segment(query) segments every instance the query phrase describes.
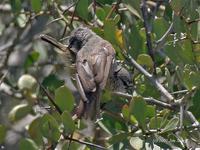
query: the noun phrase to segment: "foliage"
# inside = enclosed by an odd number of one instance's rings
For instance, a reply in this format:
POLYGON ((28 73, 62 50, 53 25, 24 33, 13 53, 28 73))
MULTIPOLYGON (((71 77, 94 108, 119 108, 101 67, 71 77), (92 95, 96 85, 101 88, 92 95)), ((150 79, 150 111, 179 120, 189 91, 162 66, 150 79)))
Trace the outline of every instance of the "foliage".
POLYGON ((149 0, 68 0, 49 0, 45 1, 39 0, 3 0, 0 4, 0 92, 0 131, 0 146, 7 148, 14 147, 21 149, 76 149, 80 148, 87 149, 137 149, 148 148, 152 149, 157 147, 171 149, 175 148, 186 149, 200 147, 199 138, 200 102, 199 98, 200 92, 200 2, 196 0, 165 0, 161 1, 149 0), (102 119, 95 124, 95 135, 91 138, 85 130, 86 126, 84 119, 74 119, 73 113, 77 102, 73 84, 74 70, 68 60, 63 61, 55 48, 41 41, 39 35, 43 33, 51 35, 65 44, 65 38, 72 30, 81 25, 86 25, 100 36, 111 43, 116 51, 116 58, 122 61, 133 77, 134 93, 113 93, 105 89, 102 98, 102 119), (8 134, 18 127, 19 136, 13 144, 9 142, 8 134))

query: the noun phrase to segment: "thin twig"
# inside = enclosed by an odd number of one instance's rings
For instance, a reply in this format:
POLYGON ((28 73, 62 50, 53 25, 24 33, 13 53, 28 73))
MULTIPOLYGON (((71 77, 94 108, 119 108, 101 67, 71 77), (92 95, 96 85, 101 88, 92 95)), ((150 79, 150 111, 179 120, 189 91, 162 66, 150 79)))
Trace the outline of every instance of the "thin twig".
POLYGON ((184 105, 182 103, 180 106, 180 118, 179 120, 180 124, 179 126, 182 130, 183 125, 184 113, 184 105))
POLYGON ((80 0, 77 0, 75 6, 74 11, 72 15, 71 22, 70 20, 70 25, 72 25, 75 14, 78 4, 80 0))
POLYGON ((9 42, 5 44, 0 47, 0 52, 1 52, 9 48, 13 45, 13 41, 9 41, 9 42))
MULTIPOLYGON (((69 26, 71 26, 73 22, 75 14, 75 13, 78 3, 80 0, 78 0, 72 5, 76 5, 75 6, 72 16, 71 20, 69 24, 69 26)), ((68 24, 66 24, 63 32, 62 37, 63 38, 66 32, 68 24)), ((66 10, 65 9, 65 11, 66 11, 66 10)), ((63 12, 63 14, 64 14, 64 13, 63 12)))
POLYGON ((106 20, 108 20, 114 11, 118 10, 118 7, 121 2, 121 0, 118 0, 116 4, 113 5, 113 6, 106 17, 106 20))
POLYGON ((63 19, 64 18, 60 17, 58 18, 57 18, 53 20, 48 23, 47 22, 47 26, 53 23, 63 19))
POLYGON ((49 100, 58 112, 60 114, 62 114, 62 111, 56 103, 55 103, 53 98, 52 97, 41 83, 37 80, 38 83, 41 88, 45 94, 48 98, 49 100))
MULTIPOLYGON (((172 110, 175 110, 175 107, 173 105, 163 102, 160 101, 153 98, 143 98, 147 103, 159 106, 165 108, 172 110)), ((120 92, 113 92, 113 94, 123 97, 128 98, 126 99, 131 99, 134 97, 132 95, 120 92)))
POLYGON ((180 90, 182 91, 177 91, 170 93, 174 95, 175 94, 180 94, 188 92, 188 90, 180 90))
POLYGON ((3 73, 5 74, 1 77, 0 82, 0 87, 1 85, 3 82, 3 81, 7 75, 8 73, 8 71, 5 72, 7 73, 3 73))
MULTIPOLYGON (((72 140, 69 140, 69 141, 68 145, 67 150, 70 150, 70 145, 71 147, 72 140)), ((73 138, 73 132, 70 136, 70 138, 73 138)))
POLYGON ((63 137, 67 140, 70 140, 78 143, 86 145, 90 147, 97 148, 102 150, 106 150, 108 149, 104 147, 99 145, 88 142, 76 139, 66 136, 63 137))
POLYGON ((155 7, 154 5, 154 9, 152 13, 152 19, 155 19, 156 14, 159 9, 159 8, 162 3, 162 1, 157 1, 155 7))
POLYGON ((164 44, 166 43, 166 39, 173 30, 174 24, 174 17, 175 13, 173 11, 172 18, 172 22, 167 30, 160 39, 156 41, 156 46, 154 51, 159 51, 162 47, 163 49, 164 44))
POLYGON ((65 17, 63 14, 63 13, 58 7, 57 3, 56 2, 52 3, 54 4, 54 6, 58 13, 59 17, 63 19, 67 25, 68 23, 69 25, 69 22, 65 17))
POLYGON ((69 12, 69 9, 76 5, 77 2, 75 2, 68 7, 62 12, 63 16, 68 10, 69 12))
POLYGON ((184 115, 190 119, 194 125, 200 126, 199 122, 197 120, 193 114, 189 111, 184 111, 184 115))
POLYGON ((97 3, 96 0, 93 0, 93 5, 92 3, 93 7, 94 14, 96 14, 96 7, 97 3))

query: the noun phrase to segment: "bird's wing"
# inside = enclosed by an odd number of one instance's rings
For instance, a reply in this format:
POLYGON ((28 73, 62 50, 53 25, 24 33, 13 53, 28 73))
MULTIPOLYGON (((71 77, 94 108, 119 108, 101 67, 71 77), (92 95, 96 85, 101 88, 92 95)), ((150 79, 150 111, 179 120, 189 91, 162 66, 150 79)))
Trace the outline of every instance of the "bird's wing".
POLYGON ((91 66, 89 61, 87 59, 83 59, 83 61, 78 61, 76 64, 77 71, 80 78, 80 80, 84 90, 84 92, 92 92, 96 91, 96 84, 94 80, 94 76, 92 66, 91 66))
POLYGON ((78 74, 80 77, 81 82, 85 92, 93 92, 95 91, 97 87, 96 88, 97 84, 100 88, 100 89, 104 89, 105 85, 106 85, 107 79, 109 75, 110 70, 113 58, 114 58, 114 49, 109 44, 109 47, 103 46, 96 47, 96 49, 91 51, 89 56, 88 54, 87 56, 82 54, 80 57, 82 57, 80 61, 79 59, 76 65, 78 74))
POLYGON ((97 84, 99 84, 99 87, 103 90, 106 85, 106 84, 109 74, 112 63, 113 57, 113 55, 109 53, 107 48, 105 47, 104 46, 101 50, 98 55, 96 55, 94 62, 95 62, 93 66, 94 67, 94 71, 95 77, 94 77, 97 84))

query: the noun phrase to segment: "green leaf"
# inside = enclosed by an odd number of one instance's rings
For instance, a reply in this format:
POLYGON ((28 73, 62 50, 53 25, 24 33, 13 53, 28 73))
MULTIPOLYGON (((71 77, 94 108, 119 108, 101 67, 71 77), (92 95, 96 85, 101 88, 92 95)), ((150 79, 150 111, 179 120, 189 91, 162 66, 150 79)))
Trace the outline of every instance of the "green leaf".
POLYGON ((150 117, 150 118, 155 116, 155 106, 149 105, 147 105, 146 112, 146 117, 150 117))
POLYGON ((15 13, 19 12, 21 9, 21 0, 10 0, 11 8, 12 6, 12 11, 15 13))
POLYGON ((195 59, 193 51, 193 46, 190 40, 184 40, 180 42, 180 44, 182 48, 182 52, 183 56, 182 54, 182 59, 186 61, 185 62, 189 64, 193 64, 195 61, 195 59))
POLYGON ((106 16, 106 14, 103 8, 97 8, 96 10, 96 14, 98 18, 102 21, 104 21, 104 20, 106 16))
POLYGON ((190 30, 193 41, 197 40, 195 39, 200 40, 200 26, 198 22, 197 22, 195 23, 194 23, 190 25, 191 29, 192 30, 190 30))
POLYGON ((153 26, 153 31, 155 32, 156 36, 156 40, 158 40, 163 36, 166 31, 167 31, 168 27, 167 25, 168 25, 167 21, 162 17, 163 18, 159 18, 155 19, 153 23, 154 23, 153 26))
POLYGON ((115 39, 115 34, 116 30, 115 23, 113 20, 107 19, 109 20, 105 20, 104 25, 104 38, 113 44, 117 45, 116 38, 115 39))
POLYGON ((162 117, 154 117, 150 119, 149 128, 152 129, 159 129, 161 127, 162 117))
POLYGON ((57 142, 60 137, 60 135, 59 126, 57 122, 51 115, 47 114, 45 114, 41 119, 40 124, 40 128, 39 128, 43 136, 49 139, 50 140, 57 142))
POLYGON ((40 128, 40 124, 41 118, 36 118, 36 119, 32 121, 28 128, 28 132, 31 138, 32 139, 39 145, 43 145, 43 139, 42 134, 40 130, 37 130, 40 128))
POLYGON ((91 29, 94 31, 92 32, 94 32, 99 36, 103 38, 104 38, 104 34, 103 30, 99 29, 101 28, 95 27, 91 29))
POLYGON ((26 116, 26 115, 32 111, 32 106, 31 106, 27 104, 22 104, 15 106, 9 113, 9 119, 12 121, 16 121, 26 116))
POLYGON ((6 127, 0 124, 0 143, 1 145, 4 141, 6 134, 6 127))
POLYGON ((152 68, 153 66, 153 61, 151 57, 149 55, 145 54, 140 54, 137 59, 137 62, 142 65, 146 65, 148 67, 152 68))
POLYGON ((33 140, 26 138, 25 139, 21 139, 19 145, 19 150, 38 150, 39 149, 35 142, 33 140))
POLYGON ((169 139, 166 139, 163 137, 159 135, 156 134, 152 137, 151 138, 155 144, 156 145, 160 147, 160 149, 172 149, 173 145, 170 141, 167 140, 169 139))
POLYGON ((111 100, 112 99, 111 94, 112 94, 110 90, 105 89, 103 93, 101 102, 107 102, 111 100))
POLYGON ((172 8, 178 15, 180 13, 186 2, 186 0, 173 0, 173 2, 172 0, 170 4, 172 8))
POLYGON ((88 8, 89 4, 88 0, 79 0, 79 1, 76 7, 76 11, 79 17, 80 16, 82 19, 87 20, 88 18, 88 8))
POLYGON ((179 122, 179 119, 176 117, 175 117, 171 119, 162 130, 161 133, 164 133, 172 130, 176 128, 179 122))
POLYGON ((103 125, 104 125, 107 130, 108 128, 108 132, 113 133, 111 134, 116 134, 116 132, 122 131, 126 131, 128 132, 127 126, 124 121, 122 121, 118 116, 114 117, 116 116, 111 116, 107 114, 103 114, 103 120, 101 121, 103 125))
POLYGON ((170 111, 166 109, 164 109, 161 114, 162 114, 162 122, 161 120, 160 128, 164 128, 168 123, 169 122, 168 118, 170 114, 170 111))
POLYGON ((194 66, 192 65, 185 65, 184 69, 183 70, 183 80, 187 88, 190 90, 194 87, 196 86, 197 88, 200 84, 200 75, 198 70, 194 69, 194 66))
POLYGON ((113 135, 109 140, 108 139, 109 143, 113 144, 122 142, 124 140, 128 138, 126 137, 128 137, 130 133, 126 133, 122 132, 124 133, 119 133, 115 135, 113 135))
POLYGON ((126 120, 130 120, 129 119, 130 114, 128 105, 124 104, 126 105, 123 105, 122 109, 121 113, 122 111, 123 116, 126 120))
POLYGON ((193 64, 194 62, 194 58, 192 50, 192 46, 190 42, 187 40, 183 40, 185 41, 181 43, 171 44, 166 45, 165 50, 165 52, 170 59, 176 64, 178 65, 189 64, 193 64))
POLYGON ((139 97, 133 97, 132 101, 131 102, 129 107, 130 111, 130 113, 134 115, 134 116, 137 120, 138 121, 140 126, 144 129, 146 128, 146 121, 145 123, 146 116, 146 112, 147 108, 146 103, 143 98, 138 96, 139 97))
POLYGON ((130 141, 129 139, 130 144, 135 150, 139 150, 143 148, 144 141, 140 138, 138 137, 131 137, 130 141))
MULTIPOLYGON (((193 44, 193 49, 195 57, 196 62, 199 63, 200 63, 200 44, 195 44, 194 46, 193 44)), ((200 27, 199 26, 199 28, 200 28, 200 27)), ((199 39, 200 39, 200 38, 199 37, 199 39)))
POLYGON ((52 91, 56 90, 58 88, 63 85, 64 85, 64 81, 63 80, 59 80, 57 76, 53 74, 48 75, 50 76, 45 77, 45 78, 42 83, 42 85, 52 91))
POLYGON ((71 116, 68 111, 64 111, 62 114, 62 116, 61 116, 64 127, 64 132, 65 134, 69 134, 73 133, 75 129, 75 125, 74 121, 73 121, 71 116))
POLYGON ((183 20, 178 16, 175 15, 174 18, 174 31, 177 33, 176 38, 180 38, 181 37, 181 33, 185 33, 188 27, 186 25, 184 21, 185 20, 183 20))
POLYGON ((63 86, 59 87, 57 90, 56 88, 55 95, 55 102, 59 107, 62 111, 68 110, 67 111, 71 112, 74 107, 74 98, 70 90, 65 86, 63 86))
POLYGON ((173 82, 172 77, 168 69, 169 68, 165 68, 165 74, 167 81, 167 86, 171 93, 173 90, 173 82))
MULTIPOLYGON (((56 148, 58 147, 58 150, 65 150, 69 149, 69 142, 66 140, 60 140, 56 148)), ((78 150, 81 146, 79 143, 75 142, 72 141, 70 144, 70 150, 78 150)), ((86 150, 88 150, 87 147, 86 150)))
POLYGON ((31 0, 31 4, 32 8, 35 12, 39 12, 41 9, 42 5, 41 0, 31 0))
POLYGON ((32 51, 28 56, 25 61, 24 65, 25 69, 26 69, 34 64, 39 58, 39 52, 35 51, 32 51))
POLYGON ((199 121, 200 118, 200 112, 199 114, 200 110, 200 100, 199 102, 200 98, 200 90, 198 89, 194 95, 193 97, 192 95, 192 100, 193 104, 189 109, 199 121))
POLYGON ((126 34, 127 37, 128 35, 128 44, 130 45, 130 49, 128 50, 131 55, 136 59, 139 54, 144 53, 145 53, 145 44, 144 39, 141 32, 140 31, 140 27, 136 24, 137 25, 133 24, 130 29, 130 34, 127 28, 127 30, 125 34, 126 34))
MULTIPOLYGON (((130 12, 131 13, 135 16, 139 18, 139 19, 143 19, 142 18, 139 13, 141 11, 138 11, 130 5, 126 5, 125 3, 125 6, 130 12)), ((135 4, 135 6, 136 6, 136 5, 135 4)), ((139 10, 140 10, 140 9, 139 8, 139 10)))
POLYGON ((142 18, 141 15, 142 17, 141 12, 141 7, 140 9, 141 0, 133 0, 135 1, 131 0, 124 0, 127 1, 125 2, 129 4, 125 5, 130 12, 134 15, 141 19, 142 18))
POLYGON ((173 10, 172 9, 169 3, 165 5, 164 19, 165 18, 167 19, 165 20, 170 20, 171 22, 172 18, 173 10))
POLYGON ((160 97, 160 93, 156 90, 155 91, 155 87, 147 80, 149 79, 143 79, 143 76, 141 76, 142 80, 145 80, 143 81, 144 83, 145 84, 141 83, 138 83, 137 86, 137 91, 139 94, 145 96, 143 97, 148 97, 146 96, 151 97, 157 98, 160 97))
POLYGON ((185 66, 183 72, 183 80, 185 84, 188 89, 192 89, 194 85, 193 84, 192 80, 190 78, 190 74, 192 71, 189 67, 185 66))

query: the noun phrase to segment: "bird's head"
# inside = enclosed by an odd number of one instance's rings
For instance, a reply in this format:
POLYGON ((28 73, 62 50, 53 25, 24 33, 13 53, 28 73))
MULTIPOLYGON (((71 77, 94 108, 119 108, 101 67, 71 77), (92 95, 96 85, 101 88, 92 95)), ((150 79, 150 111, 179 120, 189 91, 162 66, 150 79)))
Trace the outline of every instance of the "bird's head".
POLYGON ((71 49, 73 49, 73 51, 77 53, 85 44, 94 33, 89 29, 85 27, 80 27, 72 31, 70 36, 69 39, 69 43, 68 47, 71 49))

